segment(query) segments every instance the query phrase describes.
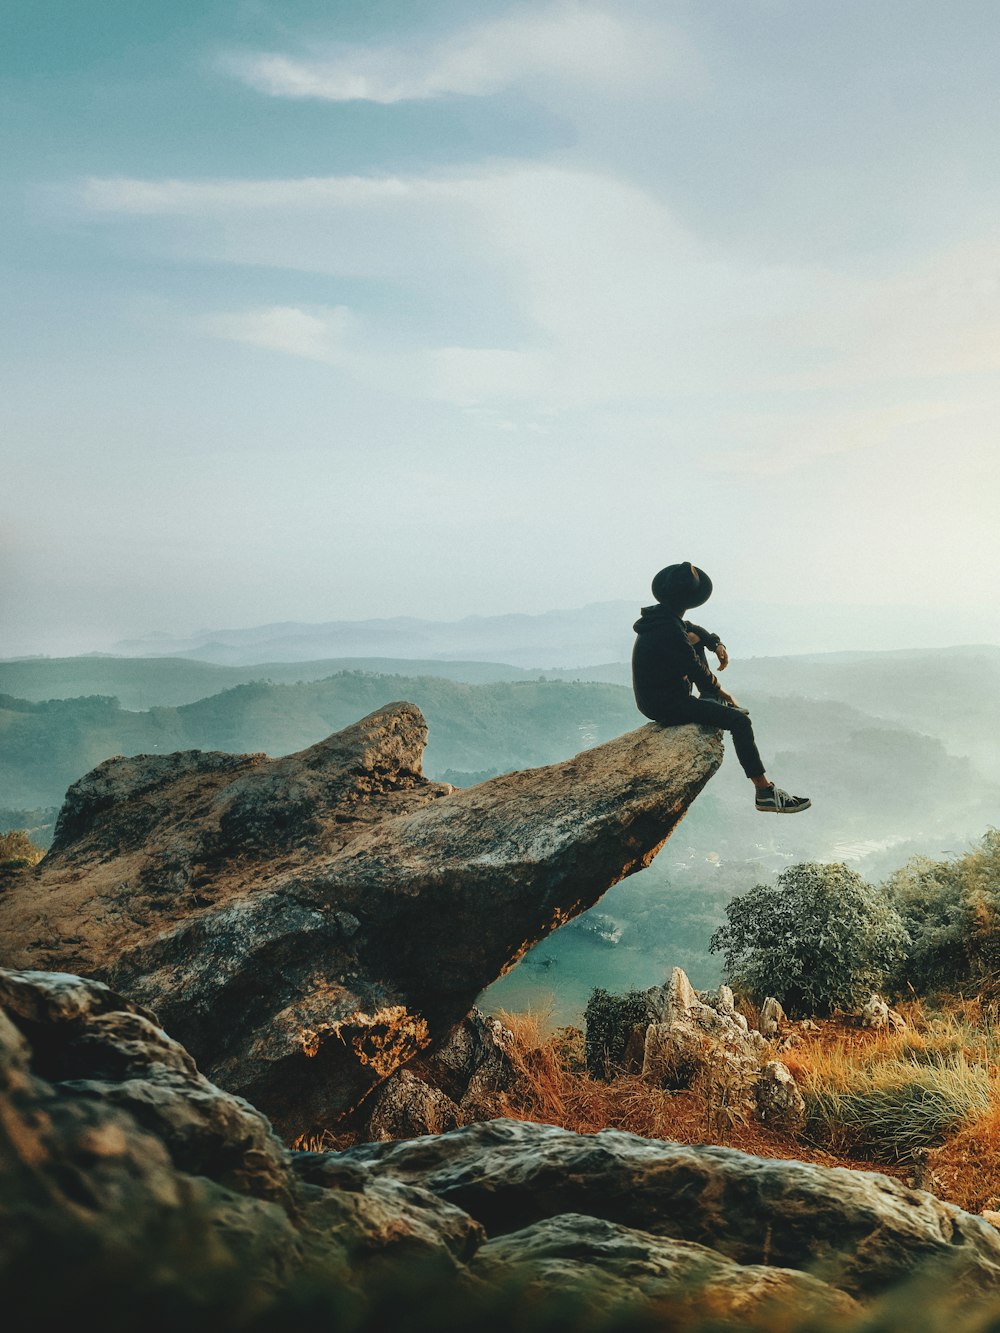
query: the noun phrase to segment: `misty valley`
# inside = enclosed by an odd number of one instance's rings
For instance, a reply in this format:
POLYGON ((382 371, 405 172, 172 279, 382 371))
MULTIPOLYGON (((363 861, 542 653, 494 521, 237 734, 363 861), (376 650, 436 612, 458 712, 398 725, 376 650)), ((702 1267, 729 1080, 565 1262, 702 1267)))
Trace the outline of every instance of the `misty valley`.
MULTIPOLYGON (((780 779, 811 795, 814 807, 801 820, 769 820, 757 814, 732 752, 652 865, 610 889, 598 905, 540 943, 481 998, 486 1008, 534 1009, 560 1024, 578 1022, 594 987, 620 992, 656 985, 673 966, 682 966, 697 987, 715 986, 721 978, 720 961, 707 948, 730 899, 800 861, 841 862, 876 883, 916 855, 947 859, 968 849, 996 820, 1000 783, 996 746, 1000 650, 970 649, 916 653, 868 653, 753 659, 733 665, 730 686, 751 710, 765 759, 780 779)), ((92 657, 0 661, 0 831, 24 827, 38 846, 47 846, 59 805, 69 785, 111 755, 163 754, 194 749, 284 755, 301 750, 389 702, 408 699, 423 711, 430 730, 423 768, 429 777, 463 788, 508 771, 555 763, 639 726, 625 663, 534 672, 500 663, 391 659, 349 659, 228 667, 175 658, 92 657)))

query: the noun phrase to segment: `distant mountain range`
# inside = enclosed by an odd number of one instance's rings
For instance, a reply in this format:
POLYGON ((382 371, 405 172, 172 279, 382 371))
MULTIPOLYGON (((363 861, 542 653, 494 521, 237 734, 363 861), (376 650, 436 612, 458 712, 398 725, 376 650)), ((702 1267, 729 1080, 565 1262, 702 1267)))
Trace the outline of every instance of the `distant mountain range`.
MULTIPOLYGON (((316 623, 286 622, 234 629, 206 629, 184 638, 159 633, 117 642, 112 652, 125 656, 180 657, 227 665, 304 661, 326 658, 381 658, 502 662, 528 669, 570 669, 628 660, 633 640, 632 625, 641 607, 635 602, 611 601, 545 613, 471 616, 448 622, 409 617, 316 623)), ((719 600, 693 617, 722 633, 729 647, 740 657, 827 652, 938 648, 969 642, 1000 641, 1000 615, 984 612, 973 626, 937 611, 903 607, 750 605, 719 600)))

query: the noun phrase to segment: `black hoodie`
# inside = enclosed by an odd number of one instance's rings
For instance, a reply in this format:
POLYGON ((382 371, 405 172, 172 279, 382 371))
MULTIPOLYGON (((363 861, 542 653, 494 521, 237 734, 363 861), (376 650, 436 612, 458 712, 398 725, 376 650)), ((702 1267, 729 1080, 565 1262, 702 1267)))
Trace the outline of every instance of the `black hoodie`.
POLYGON ((637 636, 632 653, 632 675, 635 700, 639 711, 650 719, 669 718, 673 706, 690 695, 692 685, 696 686, 701 696, 717 697, 721 689, 718 681, 686 636, 689 631, 696 631, 705 647, 714 649, 720 641, 718 636, 690 622, 684 621, 678 613, 661 604, 644 607, 634 627, 637 636))

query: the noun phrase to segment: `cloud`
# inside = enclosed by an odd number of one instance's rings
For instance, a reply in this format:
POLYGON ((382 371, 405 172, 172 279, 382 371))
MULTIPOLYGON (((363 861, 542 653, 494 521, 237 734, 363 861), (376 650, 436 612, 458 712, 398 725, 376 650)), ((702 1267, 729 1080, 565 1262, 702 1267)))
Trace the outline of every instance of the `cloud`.
POLYGON ((335 366, 348 364, 351 352, 350 341, 356 322, 347 307, 340 306, 311 312, 292 306, 276 306, 237 313, 207 315, 202 322, 205 331, 218 337, 335 366))
MULTIPOLYGON (((80 194, 86 211, 129 219, 138 227, 162 217, 175 255, 247 266, 290 269, 381 283, 379 306, 364 310, 363 325, 340 307, 282 305, 211 317, 214 334, 327 364, 380 389, 468 407, 489 406, 505 415, 569 412, 612 403, 683 414, 686 403, 710 403, 716 419, 747 395, 770 394, 791 414, 796 396, 878 392, 904 412, 923 414, 954 395, 942 386, 955 377, 1000 370, 1000 329, 993 238, 923 258, 906 270, 857 274, 804 264, 764 264, 705 245, 649 190, 593 169, 515 161, 437 175, 198 181, 91 180, 80 194)), ((724 471, 784 467, 826 453, 872 446, 907 427, 908 420, 854 422, 829 398, 820 432, 789 414, 787 432, 729 430, 700 453, 724 471)))
POLYGON ((273 52, 230 54, 221 62, 226 70, 266 95, 295 99, 312 98, 338 102, 362 100, 386 104, 452 95, 483 96, 527 79, 590 86, 607 92, 619 89, 634 91, 646 83, 688 85, 698 68, 694 54, 677 33, 662 24, 624 18, 597 5, 568 2, 542 9, 523 7, 500 19, 470 27, 422 47, 395 45, 340 47, 300 58, 273 52))

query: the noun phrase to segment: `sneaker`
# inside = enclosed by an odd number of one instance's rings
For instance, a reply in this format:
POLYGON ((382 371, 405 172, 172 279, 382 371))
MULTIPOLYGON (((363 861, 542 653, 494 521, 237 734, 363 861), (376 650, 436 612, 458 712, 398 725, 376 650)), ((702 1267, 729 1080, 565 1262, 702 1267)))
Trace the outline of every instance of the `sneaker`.
POLYGON ((762 812, 785 813, 795 813, 810 808, 812 801, 808 798, 791 795, 775 785, 770 788, 758 789, 755 802, 756 810, 762 812))

